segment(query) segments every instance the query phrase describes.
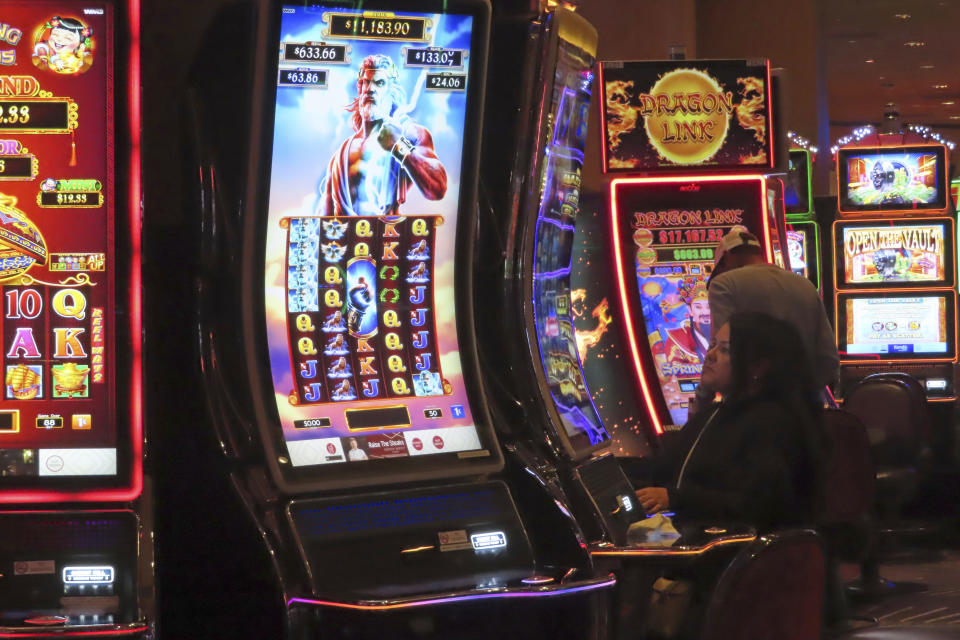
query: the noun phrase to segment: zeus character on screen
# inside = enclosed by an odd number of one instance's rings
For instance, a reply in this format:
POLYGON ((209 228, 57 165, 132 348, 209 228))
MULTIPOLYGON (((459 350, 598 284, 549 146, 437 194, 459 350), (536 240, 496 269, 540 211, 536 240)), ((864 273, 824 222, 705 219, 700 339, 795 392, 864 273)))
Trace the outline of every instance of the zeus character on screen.
POLYGON ((316 216, 371 216, 398 215, 411 180, 428 200, 441 200, 447 191, 447 176, 445 168, 436 155, 430 131, 412 120, 402 109, 406 102, 405 92, 400 84, 398 70, 389 56, 378 54, 364 58, 357 79, 357 97, 346 109, 352 113, 352 124, 355 134, 346 140, 332 157, 320 185, 316 216))

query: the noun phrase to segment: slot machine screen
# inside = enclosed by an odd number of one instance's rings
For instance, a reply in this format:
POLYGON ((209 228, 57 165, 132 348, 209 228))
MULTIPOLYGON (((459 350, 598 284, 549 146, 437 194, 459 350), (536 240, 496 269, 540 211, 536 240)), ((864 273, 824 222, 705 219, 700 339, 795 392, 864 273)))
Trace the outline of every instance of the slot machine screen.
POLYGON ((838 307, 843 311, 839 314, 838 345, 842 360, 850 361, 891 360, 952 360, 956 355, 955 334, 955 315, 956 295, 952 292, 919 292, 911 295, 871 293, 838 294, 838 307))
POLYGON ((806 230, 787 230, 787 244, 790 260, 791 270, 795 273, 804 277, 809 278, 810 272, 808 265, 809 254, 808 245, 808 234, 806 230))
POLYGON ((885 223, 839 221, 835 223, 836 264, 844 266, 836 272, 843 280, 837 283, 839 287, 854 288, 878 285, 889 287, 952 286, 954 266, 954 242, 953 221, 947 217, 926 220, 889 222, 885 223))
POLYGON ((802 214, 809 214, 811 210, 810 158, 808 151, 795 149, 789 151, 788 162, 788 171, 784 181, 784 196, 785 212, 787 216, 798 216, 802 214))
POLYGON ((769 249, 770 237, 762 231, 766 215, 766 181, 758 176, 740 180, 728 177, 721 179, 697 178, 671 179, 627 179, 613 182, 611 187, 615 235, 620 237, 621 258, 618 265, 621 288, 625 290, 633 325, 644 332, 633 342, 649 345, 649 349, 637 347, 650 357, 643 366, 645 380, 657 380, 673 425, 686 423, 688 402, 697 388, 711 333, 707 286, 713 267, 715 248, 723 236, 736 227, 746 228, 761 237, 769 249))
POLYGON ((467 393, 456 309, 458 214, 462 211, 461 184, 466 183, 464 139, 474 73, 476 15, 358 10, 322 5, 283 5, 280 17, 266 239, 264 286, 267 338, 273 392, 290 465, 296 469, 338 465, 376 467, 405 458, 489 456, 489 442, 482 441, 467 393))
POLYGON ((575 226, 580 208, 581 175, 589 114, 592 56, 565 40, 559 39, 551 106, 553 127, 548 130, 540 183, 544 186, 537 213, 533 278, 533 306, 539 354, 546 385, 563 430, 561 434, 574 455, 583 454, 610 442, 610 436, 602 423, 585 382, 574 322, 570 285, 575 226))
POLYGON ((947 208, 946 167, 945 148, 941 145, 921 145, 910 147, 888 147, 840 149, 838 153, 839 209, 841 213, 942 210, 947 208))
POLYGON ((123 206, 117 207, 115 164, 120 153, 115 150, 116 126, 113 84, 121 70, 115 68, 115 6, 97 1, 3 2, 0 31, 0 179, 0 283, 3 391, 0 406, 0 481, 4 488, 26 486, 52 490, 116 486, 128 480, 131 456, 126 406, 116 390, 131 381, 130 373, 118 374, 117 343, 123 345, 127 307, 115 303, 126 292, 121 240, 125 239, 123 206))

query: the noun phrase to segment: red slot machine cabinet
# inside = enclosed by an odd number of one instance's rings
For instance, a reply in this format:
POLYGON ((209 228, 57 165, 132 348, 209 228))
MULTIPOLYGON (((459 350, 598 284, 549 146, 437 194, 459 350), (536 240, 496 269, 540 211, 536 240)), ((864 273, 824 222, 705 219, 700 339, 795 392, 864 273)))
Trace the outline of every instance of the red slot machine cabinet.
POLYGON ((955 399, 953 371, 957 359, 955 218, 948 214, 948 155, 943 144, 904 144, 898 135, 895 144, 888 144, 882 135, 877 145, 840 148, 837 157, 839 219, 833 223, 832 241, 835 259, 835 324, 841 360, 841 394, 869 374, 891 371, 907 372, 924 384, 929 402, 952 403, 955 399))
POLYGON ((0 283, 4 389, 0 405, 0 630, 2 637, 148 638, 154 635, 154 587, 152 545, 152 500, 144 471, 141 359, 139 2, 59 1, 1 2, 0 77, 0 283))
POLYGON ((741 225, 761 239, 769 262, 788 259, 780 241, 786 236, 782 215, 782 185, 767 176, 775 167, 775 152, 771 78, 769 61, 688 61, 600 62, 600 77, 604 114, 602 152, 603 171, 616 174, 610 183, 611 258, 617 275, 617 303, 636 377, 638 390, 655 436, 686 423, 688 402, 696 390, 710 332, 706 286, 713 269, 714 250, 722 235, 741 225))
POLYGON ((227 95, 205 85, 205 64, 223 62, 201 51, 195 93, 201 208, 212 245, 222 242, 240 262, 210 260, 205 267, 201 312, 204 376, 212 391, 211 412, 238 495, 248 506, 273 561, 278 585, 263 598, 282 601, 286 634, 343 637, 401 634, 429 623, 434 637, 491 635, 508 612, 515 632, 529 638, 595 634, 596 601, 614 585, 613 576, 594 574, 573 523, 537 479, 500 449, 479 368, 473 311, 473 254, 490 6, 484 0, 426 2, 255 3, 255 69, 235 69, 237 92, 227 95), (237 155, 215 144, 216 131, 235 139, 237 130, 251 132, 237 155), (358 173, 348 160, 355 142, 378 159, 358 173), (251 120, 243 122, 220 107, 250 101, 251 120), (223 201, 237 206, 240 218, 224 215, 223 201), (387 150, 374 130, 393 134, 387 150))

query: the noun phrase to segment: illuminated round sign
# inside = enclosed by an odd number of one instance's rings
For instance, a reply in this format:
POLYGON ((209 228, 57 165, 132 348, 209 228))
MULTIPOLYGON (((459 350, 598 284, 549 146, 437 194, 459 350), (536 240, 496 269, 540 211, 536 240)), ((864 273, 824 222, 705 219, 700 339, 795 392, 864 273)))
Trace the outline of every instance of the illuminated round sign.
POLYGON ((682 68, 665 73, 654 85, 648 94, 641 96, 642 111, 649 141, 661 156, 675 164, 696 165, 710 160, 724 144, 729 126, 729 120, 734 108, 732 94, 723 90, 717 81, 708 74, 694 69, 682 68))

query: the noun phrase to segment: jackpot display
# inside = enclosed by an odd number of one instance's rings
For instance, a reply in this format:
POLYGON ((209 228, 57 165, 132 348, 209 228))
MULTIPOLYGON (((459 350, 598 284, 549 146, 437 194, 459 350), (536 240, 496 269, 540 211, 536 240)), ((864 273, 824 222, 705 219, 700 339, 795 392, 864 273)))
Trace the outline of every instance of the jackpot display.
POLYGON ((459 350, 455 301, 455 248, 473 22, 470 15, 372 12, 321 6, 288 5, 282 8, 265 263, 265 307, 269 355, 276 405, 293 467, 472 451, 482 449, 466 393, 459 350))
POLYGON ((713 266, 715 249, 723 235, 738 227, 758 231, 770 253, 770 239, 767 227, 766 181, 759 176, 713 178, 702 176, 676 179, 648 178, 614 180, 611 186, 612 220, 621 299, 629 317, 643 319, 626 325, 643 387, 649 391, 655 379, 664 408, 673 425, 686 423, 689 401, 698 386, 704 358, 709 346, 711 332, 707 285, 713 266), (634 326, 644 332, 635 336, 634 326))
POLYGON ((71 482, 109 482, 124 475, 124 426, 118 426, 117 386, 131 383, 128 376, 117 378, 118 315, 127 313, 116 306, 119 232, 116 227, 114 122, 114 6, 102 2, 3 2, 0 29, 0 283, 3 393, 0 402, 0 474, 4 482, 69 477, 71 482))
POLYGON ((838 153, 839 207, 842 213, 929 210, 944 210, 947 206, 945 153, 942 145, 921 146, 916 147, 876 148, 857 148, 841 149, 838 153))
POLYGON ((680 61, 601 62, 601 87, 604 112, 603 171, 644 171, 674 168, 738 169, 759 170, 773 167, 773 136, 771 128, 770 74, 768 61, 718 60, 686 60, 680 61))

